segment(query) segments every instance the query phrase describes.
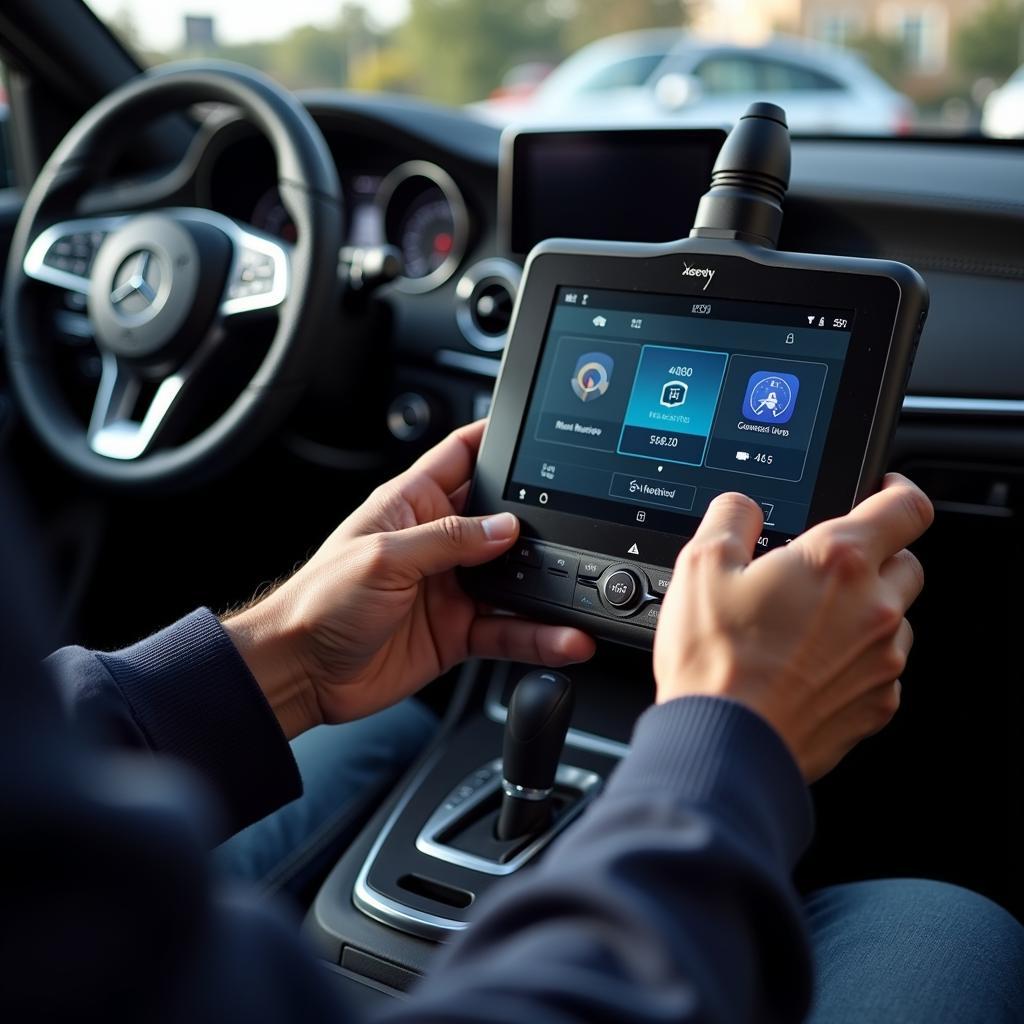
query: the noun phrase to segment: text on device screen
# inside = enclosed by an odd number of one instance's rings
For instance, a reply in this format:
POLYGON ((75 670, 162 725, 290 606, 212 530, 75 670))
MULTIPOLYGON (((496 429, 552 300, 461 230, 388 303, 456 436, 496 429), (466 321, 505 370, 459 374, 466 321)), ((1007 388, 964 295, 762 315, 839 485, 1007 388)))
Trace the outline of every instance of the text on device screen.
POLYGON ((558 290, 505 495, 507 500, 607 521, 687 534, 715 496, 727 491, 743 491, 762 505, 766 527, 795 536, 806 524, 852 329, 854 312, 823 308, 563 287, 558 290))

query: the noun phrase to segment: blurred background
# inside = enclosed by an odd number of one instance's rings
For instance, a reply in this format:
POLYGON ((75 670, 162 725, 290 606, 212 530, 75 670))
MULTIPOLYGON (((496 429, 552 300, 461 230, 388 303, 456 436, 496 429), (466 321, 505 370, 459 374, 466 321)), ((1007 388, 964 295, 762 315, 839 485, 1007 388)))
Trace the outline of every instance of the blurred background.
POLYGON ((92 0, 92 7, 146 64, 182 57, 224 57, 260 67, 290 88, 332 87, 405 93, 468 108, 476 116, 496 122, 727 123, 755 96, 773 99, 787 107, 795 133, 983 134, 1024 138, 1024 0, 567 0, 375 0, 371 3, 301 0, 270 4, 233 0, 92 0))

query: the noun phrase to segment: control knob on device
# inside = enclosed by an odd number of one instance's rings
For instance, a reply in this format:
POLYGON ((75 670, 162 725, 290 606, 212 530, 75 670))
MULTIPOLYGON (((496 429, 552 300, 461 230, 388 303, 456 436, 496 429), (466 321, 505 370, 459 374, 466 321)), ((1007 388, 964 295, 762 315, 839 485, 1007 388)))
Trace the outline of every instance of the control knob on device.
POLYGON ((612 570, 605 575, 600 584, 600 592, 604 601, 613 608, 621 610, 629 609, 636 604, 642 593, 640 582, 636 574, 632 570, 620 568, 612 570))

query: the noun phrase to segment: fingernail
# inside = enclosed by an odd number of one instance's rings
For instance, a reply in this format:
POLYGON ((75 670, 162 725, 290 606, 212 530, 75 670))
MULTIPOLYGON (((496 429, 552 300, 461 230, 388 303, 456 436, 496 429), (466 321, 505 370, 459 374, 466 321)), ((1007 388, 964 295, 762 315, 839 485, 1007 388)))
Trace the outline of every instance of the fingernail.
POLYGON ((518 526, 517 517, 510 513, 501 513, 484 518, 481 522, 482 529, 486 538, 491 541, 505 541, 515 536, 518 526))

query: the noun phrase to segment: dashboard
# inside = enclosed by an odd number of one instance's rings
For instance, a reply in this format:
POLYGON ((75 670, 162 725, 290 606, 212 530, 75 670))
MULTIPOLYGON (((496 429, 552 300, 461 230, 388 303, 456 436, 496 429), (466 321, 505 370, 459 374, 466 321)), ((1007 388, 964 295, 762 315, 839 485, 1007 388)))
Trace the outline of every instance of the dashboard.
MULTIPOLYGON (((406 446, 423 446, 454 425, 486 413, 525 259, 502 219, 502 132, 457 111, 403 98, 324 92, 300 96, 322 130, 339 171, 346 206, 346 247, 391 246, 401 254, 401 276, 373 292, 371 309, 343 319, 332 355, 337 362, 322 373, 290 446, 306 459, 341 468, 378 465, 371 454, 385 444, 396 462, 406 446), (349 409, 337 382, 354 372, 375 383, 349 409)), ((1024 307, 1024 147, 1013 143, 903 139, 819 139, 794 139, 792 180, 779 248, 786 250, 895 259, 911 264, 927 279, 932 309, 914 366, 896 450, 907 440, 906 455, 944 457, 957 448, 1001 463, 1024 455, 1024 354, 1019 343, 1024 307)), ((287 241, 295 229, 276 192, 273 153, 250 126, 222 109, 203 119, 172 192, 175 201, 209 207, 287 241)), ((637 186, 606 188, 598 200, 610 207, 629 208, 629 223, 659 224, 695 198, 677 175, 637 186)), ((544 189, 545 155, 525 185, 534 190, 544 189)), ((600 169, 591 155, 580 163, 583 178, 600 169)))

